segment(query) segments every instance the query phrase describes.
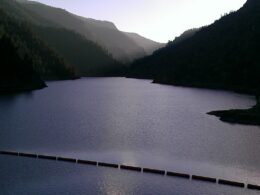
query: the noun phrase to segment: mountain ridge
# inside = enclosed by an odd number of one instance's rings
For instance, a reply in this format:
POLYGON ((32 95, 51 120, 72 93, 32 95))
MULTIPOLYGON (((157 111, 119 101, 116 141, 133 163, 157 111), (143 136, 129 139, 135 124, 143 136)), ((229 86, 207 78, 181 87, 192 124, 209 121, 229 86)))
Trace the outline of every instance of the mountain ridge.
POLYGON ((137 33, 131 32, 123 32, 138 44, 139 46, 143 48, 147 55, 151 55, 152 53, 160 48, 161 48, 167 44, 157 42, 142 36, 137 33))
POLYGON ((129 62, 133 60, 147 55, 143 48, 138 45, 135 41, 130 38, 123 32, 119 31, 116 27, 112 22, 102 21, 81 17, 83 16, 78 16, 60 8, 57 8, 42 4, 38 2, 30 1, 23 1, 18 3, 29 12, 34 12, 34 14, 43 18, 48 21, 52 21, 54 24, 59 25, 64 28, 75 31, 80 34, 86 37, 87 39, 97 43, 102 47, 108 50, 108 52, 112 54, 114 58, 123 62, 129 62))
MULTIPOLYGON (((2 0, 0 7, 1 8, 9 13, 18 21, 26 23, 37 36, 41 39, 53 50, 65 59, 76 71, 79 76, 111 76, 118 75, 119 70, 125 68, 122 64, 113 59, 111 55, 104 49, 95 43, 88 40, 82 35, 71 30, 66 29, 59 25, 54 22, 45 19, 23 8, 22 5, 13 0, 2 0)), ((26 1, 22 1, 28 4, 31 4, 26 1)), ((48 10, 48 6, 43 6, 46 7, 48 10)), ((40 4, 38 3, 33 3, 34 4, 40 4)))
MULTIPOLYGON (((258 97, 260 93, 260 77, 260 57, 257 51, 260 51, 260 1, 256 0, 249 0, 237 11, 224 16, 210 25, 203 27, 199 30, 191 37, 180 42, 178 44, 170 43, 165 47, 158 50, 151 55, 135 61, 131 66, 126 76, 130 77, 152 79, 152 82, 181 86, 231 90, 244 93, 256 94, 258 97)), ((236 120, 230 119, 230 114, 221 119, 231 122, 237 121, 243 123, 250 123, 255 124, 260 118, 260 110, 258 105, 255 108, 247 112, 238 110, 234 111, 230 111, 236 120)))

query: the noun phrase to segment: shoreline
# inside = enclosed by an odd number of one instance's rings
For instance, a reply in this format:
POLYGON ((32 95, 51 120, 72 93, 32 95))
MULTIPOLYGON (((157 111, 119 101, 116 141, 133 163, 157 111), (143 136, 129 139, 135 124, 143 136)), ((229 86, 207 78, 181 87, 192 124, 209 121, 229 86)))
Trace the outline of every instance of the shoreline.
POLYGON ((235 124, 251 125, 255 125, 260 126, 260 100, 258 97, 256 105, 254 107, 247 109, 234 109, 228 110, 212 111, 206 114, 217 116, 221 121, 230 123, 235 124))
MULTIPOLYGON (((211 111, 205 114, 212 115, 218 117, 221 121, 229 123, 234 124, 253 125, 260 126, 260 97, 257 96, 255 91, 245 90, 229 89, 218 86, 219 87, 203 86, 195 85, 189 84, 191 85, 180 84, 166 83, 157 81, 150 79, 154 84, 170 85, 171 86, 181 87, 198 88, 203 89, 222 90, 234 92, 239 94, 254 95, 256 96, 256 105, 251 108, 247 109, 237 109, 223 110, 211 111)), ((0 88, 0 95, 15 94, 25 92, 30 92, 30 91, 42 89, 47 87, 48 86, 44 83, 45 85, 40 86, 31 88, 30 87, 26 87, 17 89, 1 90, 0 88)), ((76 77, 72 79, 56 80, 46 80, 47 82, 56 81, 73 80, 77 80, 83 78, 87 78, 85 77, 76 77)), ((126 78, 145 79, 143 78, 127 77, 123 76, 122 77, 126 78)))
POLYGON ((260 97, 256 94, 259 94, 257 90, 244 89, 234 88, 226 88, 223 86, 219 86, 217 85, 211 86, 199 83, 197 84, 191 84, 177 83, 173 84, 173 83, 162 82, 154 80, 153 79, 153 83, 169 85, 175 86, 186 87, 205 89, 220 90, 222 90, 234 92, 240 94, 252 95, 256 97, 256 105, 251 108, 247 109, 237 109, 223 110, 211 111, 207 113, 206 114, 215 116, 219 118, 219 120, 232 124, 252 125, 259 126, 260 126, 260 97))

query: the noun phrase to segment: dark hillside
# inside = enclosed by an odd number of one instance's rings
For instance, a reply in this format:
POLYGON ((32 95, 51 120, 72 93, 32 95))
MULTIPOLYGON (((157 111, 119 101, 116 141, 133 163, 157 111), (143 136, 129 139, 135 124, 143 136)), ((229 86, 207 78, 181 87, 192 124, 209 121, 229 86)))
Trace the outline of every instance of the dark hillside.
MULTIPOLYGON (((128 72, 128 76, 132 77, 153 79, 154 82, 177 85, 195 87, 214 88, 232 90, 253 94, 259 94, 260 88, 260 57, 259 53, 260 49, 260 0, 248 0, 244 6, 236 12, 226 15, 211 25, 202 28, 191 37, 177 43, 172 42, 165 47, 157 51, 153 55, 138 60, 134 62, 128 72)), ((259 114, 260 112, 253 112, 259 114)), ((260 108, 258 106, 254 108, 260 108)))

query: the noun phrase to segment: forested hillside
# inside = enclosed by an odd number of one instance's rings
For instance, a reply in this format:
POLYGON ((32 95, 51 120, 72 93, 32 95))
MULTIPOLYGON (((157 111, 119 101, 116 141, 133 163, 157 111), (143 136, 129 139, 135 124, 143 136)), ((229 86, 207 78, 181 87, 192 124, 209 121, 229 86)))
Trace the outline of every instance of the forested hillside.
POLYGON ((15 18, 5 12, 4 10, 0 9, 0 27, 1 49, 1 59, 0 57, 1 65, 1 91, 14 91, 17 89, 18 91, 38 88, 42 88, 46 84, 40 79, 49 80, 72 79, 76 77, 74 69, 60 56, 50 48, 41 40, 37 36, 31 29, 30 25, 24 22, 17 21, 15 18))
POLYGON ((5 93, 9 93, 28 90, 37 89, 45 87, 45 84, 35 72, 33 69, 31 60, 28 56, 20 57, 17 52, 18 52, 17 48, 15 47, 10 38, 1 32, 0 39, 0 90, 0 94, 5 93))
POLYGON ((56 53, 44 42, 32 31, 31 27, 28 23, 24 22, 18 21, 13 17, 11 15, 7 14, 2 10, 0 13, 0 25, 2 33, 6 36, 9 37, 12 42, 17 50, 18 54, 22 57, 26 55, 31 59, 32 65, 34 69, 42 78, 46 80, 61 79, 68 79, 75 78, 74 69, 66 63, 64 59, 56 53))
MULTIPOLYGON (((154 82, 177 85, 188 86, 234 90, 254 94, 259 94, 260 88, 260 57, 259 53, 260 49, 260 0, 248 0, 244 6, 238 11, 226 15, 211 25, 203 27, 191 37, 182 41, 169 43, 166 47, 157 51, 152 55, 138 60, 134 62, 128 72, 128 76, 132 77, 153 79, 154 82)), ((242 114, 236 118, 242 118, 242 114)), ((257 118, 260 120, 260 113, 257 118)))
POLYGON ((178 43, 171 43, 148 57, 140 59, 133 63, 129 72, 129 76, 152 79, 156 82, 181 85, 216 88, 232 89, 237 90, 253 91, 258 90, 260 79, 259 75, 260 71, 260 57, 258 53, 260 50, 260 2, 257 0, 249 0, 239 11, 229 14, 223 17, 210 26, 204 27, 197 32, 194 36, 178 43))
MULTIPOLYGON (((71 30, 68 30, 57 23, 46 19, 37 14, 39 12, 33 12, 25 7, 24 3, 30 3, 26 1, 4 0, 0 3, 0 8, 11 14, 16 20, 27 24, 31 29, 31 31, 47 45, 66 61, 69 66, 73 67, 79 76, 111 76, 118 75, 121 71, 125 66, 117 62, 106 50, 95 43, 86 39, 87 38, 71 30)), ((61 9, 54 9, 50 9, 56 11, 55 14, 59 15, 61 9)), ((44 8, 49 9, 47 6, 40 4, 44 8)), ((67 18, 66 17, 62 19, 64 22, 67 18)), ((57 20, 62 20, 58 16, 57 20)), ((37 5, 37 3, 32 3, 37 5)))
MULTIPOLYGON (((161 44, 156 42, 145 39, 143 41, 152 43, 146 45, 140 45, 134 40, 126 34, 117 29, 117 28, 112 22, 106 21, 102 21, 89 18, 85 18, 80 16, 75 15, 63 9, 56 8, 49 6, 37 2, 22 0, 24 1, 19 0, 16 6, 21 12, 21 10, 26 13, 26 18, 35 23, 43 25, 50 27, 59 27, 74 31, 80 34, 89 40, 96 43, 109 52, 113 57, 121 62, 127 62, 131 61, 136 58, 146 56, 147 54, 145 50, 153 51, 158 48, 162 46, 161 44)), ((140 40, 144 38, 138 35, 140 40)))
POLYGON ((82 36, 72 31, 67 30, 62 28, 55 28, 38 26, 34 26, 35 32, 53 48, 60 54, 76 69, 77 75, 82 76, 117 76, 124 67, 124 66, 115 60, 113 58, 109 53, 102 48, 96 44, 86 39, 82 36))

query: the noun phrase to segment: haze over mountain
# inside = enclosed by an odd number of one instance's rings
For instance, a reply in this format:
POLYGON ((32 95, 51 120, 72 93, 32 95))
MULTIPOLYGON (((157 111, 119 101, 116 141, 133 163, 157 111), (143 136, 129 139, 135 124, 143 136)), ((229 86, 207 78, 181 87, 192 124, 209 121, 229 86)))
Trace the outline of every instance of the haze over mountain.
POLYGON ((226 15, 211 25, 203 27, 192 36, 180 41, 177 40, 169 43, 166 47, 157 51, 151 56, 135 61, 130 68, 128 76, 132 77, 153 79, 154 82, 186 86, 226 89, 259 94, 260 88, 260 57, 258 51, 260 51, 260 0, 248 0, 244 6, 239 10, 226 15))
POLYGON ((154 41, 141 36, 136 33, 131 33, 125 32, 125 34, 129 37, 138 45, 143 48, 143 49, 146 53, 147 55, 151 55, 153 52, 162 47, 166 45, 164 44, 157 44, 159 43, 154 41))
POLYGON ((33 22, 43 25, 53 27, 53 26, 65 28, 69 30, 72 30, 82 35, 87 39, 92 41, 98 44, 112 54, 115 59, 125 62, 128 62, 134 59, 147 55, 146 50, 149 54, 153 51, 165 45, 144 38, 136 34, 134 39, 126 33, 119 31, 115 25, 111 22, 106 21, 102 21, 86 18, 72 14, 63 9, 51 7, 37 2, 23 0, 19 0, 20 7, 29 15, 33 18, 33 22), (136 38, 143 42, 136 43, 136 38), (145 41, 144 45, 140 44, 145 41))
POLYGON ((96 44, 84 38, 83 36, 76 33, 75 32, 60 28, 45 27, 39 26, 33 26, 36 33, 45 41, 68 61, 75 69, 78 76, 86 77, 87 76, 117 76, 119 71, 125 67, 123 65, 112 58, 113 57, 109 54, 102 48, 96 44))
MULTIPOLYGON (((110 22, 84 18, 70 13, 62 9, 55 8, 38 3, 25 0, 1 0, 0 7, 3 16, 0 25, 5 35, 3 41, 9 40, 8 46, 13 47, 14 53, 17 50, 25 52, 29 59, 28 66, 32 69, 31 74, 36 76, 38 74, 42 79, 46 80, 69 79, 78 76, 114 76, 121 75, 125 68, 123 64, 114 59, 114 57, 124 62, 128 62, 135 58, 147 55, 163 45, 142 37, 136 34, 133 36, 128 33, 119 31, 114 24, 110 22), (8 22, 14 25, 7 25, 8 22)), ((22 69, 17 69, 13 68, 13 74, 20 74, 22 69)), ((23 59, 18 53, 17 59, 21 59, 19 63, 24 64, 23 59)), ((5 54, 4 50, 2 55, 11 56, 10 52, 5 54)), ((12 83, 10 79, 4 83, 12 83)), ((8 65, 6 60, 4 66, 8 65)), ((15 80, 13 83, 19 83, 15 80)), ((28 89, 30 88, 27 81, 28 89)))
POLYGON ((94 18, 98 20, 103 20, 112 21, 121 31, 128 32, 134 32, 152 40, 159 42, 166 43, 183 32, 188 29, 195 28, 210 24, 220 17, 220 16, 233 10, 238 10, 247 0, 220 0, 216 1, 202 0, 191 1, 191 0, 133 0, 111 0, 107 1, 101 0, 39 0, 32 0, 55 7, 60 7, 74 14, 88 18, 94 18))
MULTIPOLYGON (((57 52, 56 53, 63 57, 72 68, 73 66, 78 76, 111 76, 117 74, 116 72, 121 69, 123 65, 114 60, 112 56, 104 49, 95 43, 86 39, 85 37, 73 31, 64 28, 57 25, 51 21, 48 21, 38 15, 31 12, 24 8, 21 4, 16 1, 12 0, 3 0, 0 5, 0 9, 1 8, 6 12, 10 13, 13 18, 13 20, 17 20, 19 22, 23 22, 30 26, 31 31, 47 45, 57 52)), ((18 1, 21 2, 28 2, 26 1, 18 1)))

